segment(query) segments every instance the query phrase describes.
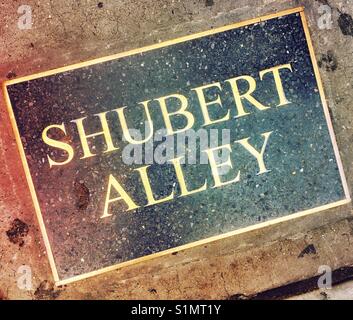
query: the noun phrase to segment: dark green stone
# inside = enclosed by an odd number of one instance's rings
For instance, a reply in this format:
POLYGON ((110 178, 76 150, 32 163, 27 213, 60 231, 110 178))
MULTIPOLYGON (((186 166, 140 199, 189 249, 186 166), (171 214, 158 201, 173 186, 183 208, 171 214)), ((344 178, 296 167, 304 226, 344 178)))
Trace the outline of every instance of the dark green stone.
MULTIPOLYGON (((8 86, 8 91, 45 223, 60 278, 64 279, 238 229, 305 210, 336 202, 345 198, 336 158, 334 153, 302 24, 299 13, 286 16, 130 56, 8 86), (54 151, 41 140, 42 130, 48 125, 65 123, 76 152, 80 153, 79 139, 71 120, 128 105, 127 116, 132 127, 139 128, 144 115, 137 108, 137 103, 178 92, 188 97, 191 111, 196 116, 195 129, 199 129, 202 124, 201 111, 192 88, 246 74, 251 75, 259 81, 255 96, 272 108, 261 112, 247 104, 250 115, 235 120, 235 109, 230 90, 223 89, 221 96, 224 108, 231 110, 232 120, 205 128, 230 129, 231 141, 250 137, 252 144, 259 147, 262 143, 261 133, 272 131, 265 157, 266 166, 271 171, 259 176, 257 162, 239 146, 232 144, 233 169, 226 177, 231 178, 239 169, 242 173, 240 182, 216 189, 209 188, 204 192, 150 207, 142 207, 135 211, 127 212, 112 205, 112 217, 101 219, 109 174, 113 174, 139 204, 146 203, 145 196, 138 174, 128 170, 142 165, 124 165, 120 152, 126 144, 121 138, 121 130, 117 122, 110 119, 113 138, 120 151, 80 161, 78 157, 66 166, 49 168, 46 155, 54 151), (294 71, 284 76, 284 87, 291 104, 277 108, 278 98, 271 81, 260 81, 258 74, 260 70, 291 62, 294 71)), ((156 197, 167 196, 173 189, 179 193, 173 166, 153 164, 150 168, 151 181, 156 197)), ((198 186, 207 178, 211 187, 213 182, 208 165, 186 165, 184 168, 190 188, 198 186)), ((151 110, 156 129, 163 128, 163 122, 157 104, 151 110)), ((88 127, 93 133, 101 128, 92 118, 88 127)), ((97 152, 104 150, 103 140, 96 138, 97 152)), ((213 111, 212 117, 224 115, 224 110, 216 109, 223 114, 213 111)), ((176 120, 173 125, 182 127, 184 122, 176 120)))

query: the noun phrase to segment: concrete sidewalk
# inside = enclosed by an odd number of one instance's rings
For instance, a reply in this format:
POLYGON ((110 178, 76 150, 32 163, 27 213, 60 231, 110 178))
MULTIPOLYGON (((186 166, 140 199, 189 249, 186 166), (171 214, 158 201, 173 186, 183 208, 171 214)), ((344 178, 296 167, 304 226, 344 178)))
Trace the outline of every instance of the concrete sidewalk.
MULTIPOLYGON (((54 286, 43 242, 2 94, 0 100, 0 299, 222 299, 248 297, 276 288, 317 276, 320 266, 327 265, 333 270, 353 266, 353 223, 351 206, 337 210, 331 210, 251 232, 203 246, 153 260, 58 288, 54 286), (17 281, 25 272, 32 272, 32 286, 26 290, 19 288, 17 281)), ((116 1, 112 0, 88 1, 42 1, 26 0, 27 4, 32 8, 33 24, 31 29, 22 29, 18 27, 20 1, 0 1, 0 81, 43 71, 128 50, 295 7, 304 6, 314 45, 348 184, 351 189, 353 181, 353 62, 353 1, 325 0, 254 0, 190 0, 116 1), (323 19, 325 12, 331 12, 332 26, 323 19)), ((352 282, 346 282, 323 294, 319 290, 295 298, 350 298, 352 282)))

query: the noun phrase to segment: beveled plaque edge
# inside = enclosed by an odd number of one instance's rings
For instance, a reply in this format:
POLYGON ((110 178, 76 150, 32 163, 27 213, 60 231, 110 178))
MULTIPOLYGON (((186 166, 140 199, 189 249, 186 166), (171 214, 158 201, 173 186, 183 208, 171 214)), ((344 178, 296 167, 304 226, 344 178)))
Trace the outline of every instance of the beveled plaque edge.
POLYGON ((304 11, 304 7, 298 7, 286 10, 213 29, 148 46, 112 55, 38 73, 10 80, 4 81, 2 85, 3 92, 11 123, 15 136, 21 159, 32 198, 38 221, 43 237, 51 269, 56 286, 60 286, 88 278, 131 265, 155 258, 164 256, 169 254, 223 239, 290 220, 320 212, 337 207, 345 205, 351 202, 350 194, 343 168, 326 100, 319 70, 313 47, 307 22, 304 11), (195 39, 230 30, 289 15, 295 13, 300 13, 302 23, 319 92, 337 164, 339 171, 345 198, 339 201, 295 213, 289 215, 222 234, 145 256, 76 276, 64 279, 60 279, 56 266, 55 261, 41 211, 39 203, 26 158, 24 149, 7 89, 8 86, 81 68, 125 57, 195 39))

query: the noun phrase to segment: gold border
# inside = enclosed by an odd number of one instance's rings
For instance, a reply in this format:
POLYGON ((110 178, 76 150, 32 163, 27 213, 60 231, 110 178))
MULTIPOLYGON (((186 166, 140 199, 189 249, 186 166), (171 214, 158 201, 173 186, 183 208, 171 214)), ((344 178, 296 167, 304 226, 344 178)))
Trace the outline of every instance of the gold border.
POLYGON ((347 182, 345 176, 341 159, 332 123, 329 112, 329 110, 326 99, 317 61, 315 54, 313 45, 310 34, 306 17, 304 11, 301 11, 300 14, 306 38, 315 75, 317 82, 320 95, 328 128, 337 162, 343 186, 346 199, 350 199, 350 194, 347 182))
POLYGON ((207 36, 234 29, 268 20, 279 17, 295 13, 298 13, 304 10, 304 7, 299 7, 297 8, 291 9, 268 15, 261 17, 248 20, 241 22, 236 23, 206 31, 182 37, 175 39, 136 49, 108 56, 74 64, 67 66, 43 72, 38 73, 23 77, 11 80, 4 81, 5 86, 39 78, 56 74, 81 68, 129 56, 136 54, 145 52, 164 47, 207 36))
POLYGON ((336 141, 327 105, 316 59, 303 7, 299 7, 229 25, 211 30, 191 35, 145 47, 109 56, 67 66, 3 82, 3 89, 5 100, 16 139, 27 180, 35 208, 36 213, 44 240, 51 268, 56 285, 59 286, 98 275, 110 271, 155 258, 164 256, 174 252, 180 251, 223 239, 246 232, 247 232, 308 215, 350 203, 350 195, 336 141), (76 69, 144 52, 199 38, 233 29, 288 15, 294 13, 300 13, 301 18, 307 42, 322 103, 326 120, 334 150, 345 195, 345 199, 333 203, 288 215, 284 217, 257 224, 230 232, 194 242, 135 259, 111 266, 62 280, 60 280, 43 219, 28 165, 11 103, 7 90, 7 86, 14 84, 76 69))
POLYGON ((56 267, 53 254, 51 248, 48 236, 46 230, 39 203, 31 176, 24 149, 14 114, 9 96, 6 87, 5 83, 3 83, 3 93, 5 98, 5 102, 7 106, 11 123, 13 128, 17 144, 27 180, 34 205, 37 217, 41 231, 43 235, 45 246, 47 250, 47 253, 55 282, 59 282, 59 276, 56 267))

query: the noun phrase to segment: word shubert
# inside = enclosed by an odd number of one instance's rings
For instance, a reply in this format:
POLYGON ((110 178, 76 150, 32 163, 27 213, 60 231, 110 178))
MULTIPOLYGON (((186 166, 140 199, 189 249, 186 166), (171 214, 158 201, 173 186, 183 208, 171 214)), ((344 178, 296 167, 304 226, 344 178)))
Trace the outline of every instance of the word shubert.
MULTIPOLYGON (((206 181, 198 187, 190 190, 181 165, 182 156, 174 158, 169 161, 174 167, 175 172, 180 189, 179 196, 173 191, 167 196, 158 199, 154 197, 153 190, 148 173, 148 165, 132 170, 139 174, 141 184, 144 189, 147 203, 143 204, 136 203, 132 196, 128 194, 122 185, 111 173, 108 177, 104 207, 101 219, 112 215, 109 211, 110 205, 118 201, 123 201, 127 211, 171 201, 175 198, 188 196, 204 191, 209 188, 219 188, 229 184, 240 182, 242 172, 234 170, 234 178, 226 180, 221 178, 220 169, 224 167, 234 167, 229 155, 226 161, 220 163, 216 161, 216 153, 225 150, 232 152, 232 144, 226 144, 220 146, 203 150, 207 154, 212 175, 214 181, 206 181), (113 193, 119 196, 112 197, 113 193)), ((234 106, 235 118, 239 118, 249 115, 254 110, 263 112, 272 108, 253 96, 258 84, 254 77, 247 75, 242 75, 220 82, 212 83, 191 89, 191 94, 196 94, 198 103, 202 114, 203 127, 220 123, 231 119, 231 110, 227 110, 227 112, 218 118, 212 118, 210 114, 210 108, 222 108, 222 101, 220 95, 216 95, 215 99, 210 101, 205 97, 209 89, 221 91, 229 89, 234 100, 234 106), (240 82, 247 83, 247 90, 242 93, 239 87, 240 82), (244 105, 245 100, 253 108, 244 105)), ((143 144, 152 139, 154 131, 153 121, 150 110, 150 105, 153 100, 147 100, 139 103, 144 110, 149 128, 145 135, 144 139, 138 140, 134 139, 130 133, 125 114, 126 106, 93 115, 99 119, 102 130, 98 132, 87 134, 85 128, 85 123, 88 117, 83 117, 70 121, 76 128, 82 149, 80 160, 84 160, 99 155, 91 150, 88 140, 98 136, 103 136, 105 143, 104 154, 116 152, 120 149, 114 144, 107 117, 110 112, 116 114, 125 140, 131 144, 143 144)), ((167 135, 174 135, 192 129, 195 122, 195 117, 189 109, 189 102, 187 96, 177 93, 157 98, 153 101, 158 103, 167 135), (173 125, 173 117, 183 117, 186 123, 184 127, 176 129, 173 125), (178 110, 171 112, 168 107, 172 101, 178 103, 178 110)), ((48 164, 51 169, 69 164, 76 156, 74 148, 67 142, 50 137, 50 133, 56 130, 62 135, 67 135, 66 123, 48 125, 42 132, 43 142, 53 148, 61 150, 66 156, 65 160, 58 161, 47 155, 48 164)), ((284 64, 260 71, 259 76, 260 81, 272 81, 277 95, 278 103, 276 107, 282 107, 291 103, 287 98, 283 85, 282 77, 289 72, 293 72, 291 64, 284 64)), ((257 161, 258 169, 257 175, 260 175, 270 171, 264 161, 264 155, 273 131, 261 133, 263 143, 261 148, 255 148, 250 141, 250 137, 234 141, 234 144, 240 144, 246 152, 257 161)))

